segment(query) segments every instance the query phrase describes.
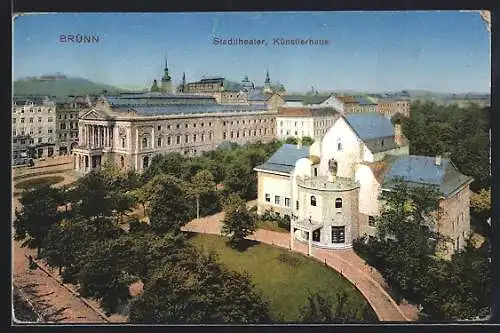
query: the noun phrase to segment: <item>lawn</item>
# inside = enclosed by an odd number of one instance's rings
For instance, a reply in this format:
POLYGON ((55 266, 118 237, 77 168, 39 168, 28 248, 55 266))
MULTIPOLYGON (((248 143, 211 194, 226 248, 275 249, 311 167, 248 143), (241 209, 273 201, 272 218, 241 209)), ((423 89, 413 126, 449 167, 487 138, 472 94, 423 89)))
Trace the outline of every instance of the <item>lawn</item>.
POLYGON ((60 176, 46 176, 48 177, 43 177, 24 180, 19 182, 15 184, 15 188, 18 189, 27 189, 32 188, 38 185, 47 184, 52 185, 60 182, 64 180, 64 177, 60 176))
POLYGON ((299 321, 300 307, 307 303, 308 295, 317 292, 334 297, 338 291, 343 290, 348 294, 349 308, 358 309, 358 319, 366 321, 377 321, 377 317, 367 302, 355 287, 338 273, 323 264, 299 254, 261 243, 254 242, 243 252, 229 248, 226 244, 226 238, 214 235, 198 234, 192 234, 191 242, 196 246, 205 250, 213 249, 220 256, 220 261, 230 269, 242 272, 247 271, 250 275, 256 287, 260 289, 270 302, 270 307, 272 318, 277 321, 294 322, 299 321), (368 307, 367 313, 363 319, 363 310, 368 307))

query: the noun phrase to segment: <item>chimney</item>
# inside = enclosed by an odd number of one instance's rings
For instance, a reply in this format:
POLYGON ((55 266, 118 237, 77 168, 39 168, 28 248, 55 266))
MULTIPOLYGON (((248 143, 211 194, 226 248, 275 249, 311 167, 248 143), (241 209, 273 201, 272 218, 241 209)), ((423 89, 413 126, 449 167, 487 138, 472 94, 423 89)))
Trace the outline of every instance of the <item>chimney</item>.
POLYGON ((435 164, 436 166, 440 166, 442 161, 442 159, 441 155, 436 155, 435 160, 435 164))
POLYGON ((402 131, 401 124, 396 123, 394 126, 394 139, 397 145, 403 145, 404 141, 404 137, 402 133, 402 131))
POLYGON ((303 139, 299 138, 297 140, 297 149, 301 149, 302 147, 302 140, 303 139))

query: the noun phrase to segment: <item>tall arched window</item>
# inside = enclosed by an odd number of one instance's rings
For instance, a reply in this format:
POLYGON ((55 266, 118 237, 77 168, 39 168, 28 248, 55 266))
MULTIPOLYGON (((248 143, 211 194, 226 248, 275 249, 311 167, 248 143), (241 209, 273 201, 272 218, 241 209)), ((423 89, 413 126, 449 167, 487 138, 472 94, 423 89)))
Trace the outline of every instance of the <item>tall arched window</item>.
POLYGON ((310 200, 311 206, 316 206, 316 198, 315 196, 311 196, 310 200))
POLYGON ((160 147, 162 146, 162 137, 158 137, 157 142, 157 146, 160 147))
POLYGON ((142 147, 143 149, 148 147, 148 140, 145 136, 142 140, 142 147))
POLYGON ((336 198, 335 203, 335 208, 342 208, 342 199, 340 198, 336 198))
POLYGON ((143 159, 143 169, 146 169, 149 165, 149 158, 148 156, 144 156, 143 159))

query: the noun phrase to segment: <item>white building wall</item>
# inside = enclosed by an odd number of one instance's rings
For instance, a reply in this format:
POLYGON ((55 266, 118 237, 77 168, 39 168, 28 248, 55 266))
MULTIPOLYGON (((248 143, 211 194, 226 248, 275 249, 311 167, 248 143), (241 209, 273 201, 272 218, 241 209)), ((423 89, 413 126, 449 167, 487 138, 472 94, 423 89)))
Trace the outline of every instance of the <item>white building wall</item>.
POLYGON ((321 103, 320 102, 319 106, 324 107, 331 107, 335 108, 338 111, 342 113, 344 113, 345 109, 345 107, 344 103, 339 100, 334 96, 333 95, 321 103))
POLYGON ((281 139, 285 139, 289 137, 298 137, 300 138, 305 136, 314 137, 314 121, 313 117, 281 117, 277 116, 276 120, 277 138, 281 139))
POLYGON ((319 174, 326 177, 328 170, 328 161, 333 158, 338 162, 338 170, 337 175, 340 177, 350 178, 354 177, 354 165, 362 160, 361 151, 361 140, 359 140, 357 136, 343 118, 339 118, 327 132, 324 136, 321 143, 321 151, 322 153, 320 165, 319 174), (340 141, 342 148, 339 152, 338 148, 338 141, 340 141))
POLYGON ((380 190, 380 185, 375 178, 370 167, 365 165, 359 164, 356 169, 355 178, 360 184, 359 205, 359 212, 366 215, 375 216, 379 215, 379 203, 378 198, 380 190))
POLYGON ((289 178, 284 178, 280 179, 268 176, 264 173, 262 176, 262 190, 263 192, 262 203, 270 206, 274 206, 282 208, 291 208, 292 204, 292 193, 291 182, 289 178), (290 207, 285 207, 285 198, 290 198, 290 207), (280 196, 280 201, 279 205, 275 205, 275 196, 280 196), (270 194, 270 202, 265 202, 265 194, 270 194))
POLYGON ((302 101, 287 101, 289 102, 285 102, 284 105, 286 107, 304 107, 304 106, 302 101))

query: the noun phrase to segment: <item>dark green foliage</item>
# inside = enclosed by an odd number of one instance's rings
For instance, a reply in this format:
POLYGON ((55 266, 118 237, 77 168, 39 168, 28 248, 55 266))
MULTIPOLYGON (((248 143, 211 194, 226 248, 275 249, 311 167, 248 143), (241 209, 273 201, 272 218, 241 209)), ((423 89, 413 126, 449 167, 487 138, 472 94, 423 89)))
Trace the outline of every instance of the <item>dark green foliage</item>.
POLYGON ((176 233, 180 232, 181 227, 185 225, 190 219, 190 210, 193 207, 188 205, 188 196, 185 190, 185 184, 173 176, 168 175, 164 176, 160 176, 151 198, 151 205, 150 224, 153 230, 158 233, 172 232, 176 233))
POLYGON ((188 324, 207 323, 260 323, 269 321, 269 315, 268 304, 260 292, 256 291, 248 276, 228 270, 218 263, 216 255, 212 253, 207 256, 192 249, 188 260, 181 261, 174 265, 168 264, 155 271, 149 281, 145 286, 143 294, 133 302, 130 311, 130 321, 136 323, 188 324))
POLYGON ((236 246, 242 242, 245 238, 253 233, 256 229, 256 221, 253 215, 249 211, 244 201, 236 194, 231 194, 226 201, 224 209, 225 214, 222 231, 224 234, 229 236, 229 242, 232 246, 236 246))
POLYGON ((447 320, 472 319, 485 311, 490 303, 491 268, 488 259, 487 249, 476 249, 470 244, 449 261, 434 256, 435 249, 430 241, 431 238, 439 242, 445 240, 442 236, 429 230, 428 226, 432 226, 432 219, 424 219, 425 213, 435 209, 436 192, 429 187, 411 188, 401 182, 394 191, 383 194, 383 199, 387 201, 381 214, 376 220, 379 239, 371 239, 361 238, 354 241, 354 250, 372 266, 378 269, 391 287, 392 292, 397 299, 405 298, 411 302, 422 305, 421 320, 447 320))
POLYGON ((22 206, 21 210, 15 212, 16 217, 14 221, 15 234, 14 239, 18 241, 23 241, 22 246, 26 246, 37 249, 39 255, 49 232, 50 228, 58 222, 64 217, 63 213, 57 212, 57 207, 65 201, 63 192, 58 189, 52 188, 48 185, 42 185, 30 190, 23 191, 19 200, 22 206))
POLYGON ((410 118, 402 120, 403 132, 410 140, 410 154, 432 156, 449 152, 452 160, 461 172, 474 178, 474 183, 470 185, 473 191, 489 186, 490 181, 489 170, 489 131, 490 127, 489 108, 480 107, 476 105, 472 105, 465 108, 460 108, 456 105, 442 106, 431 103, 423 103, 417 102, 412 104, 410 118))
POLYGON ((337 294, 335 300, 329 297, 323 297, 320 293, 316 293, 309 296, 307 305, 301 308, 301 321, 308 323, 345 323, 358 321, 377 320, 376 318, 370 318, 369 313, 372 313, 369 308, 356 308, 349 304, 347 294, 342 291, 337 294))

